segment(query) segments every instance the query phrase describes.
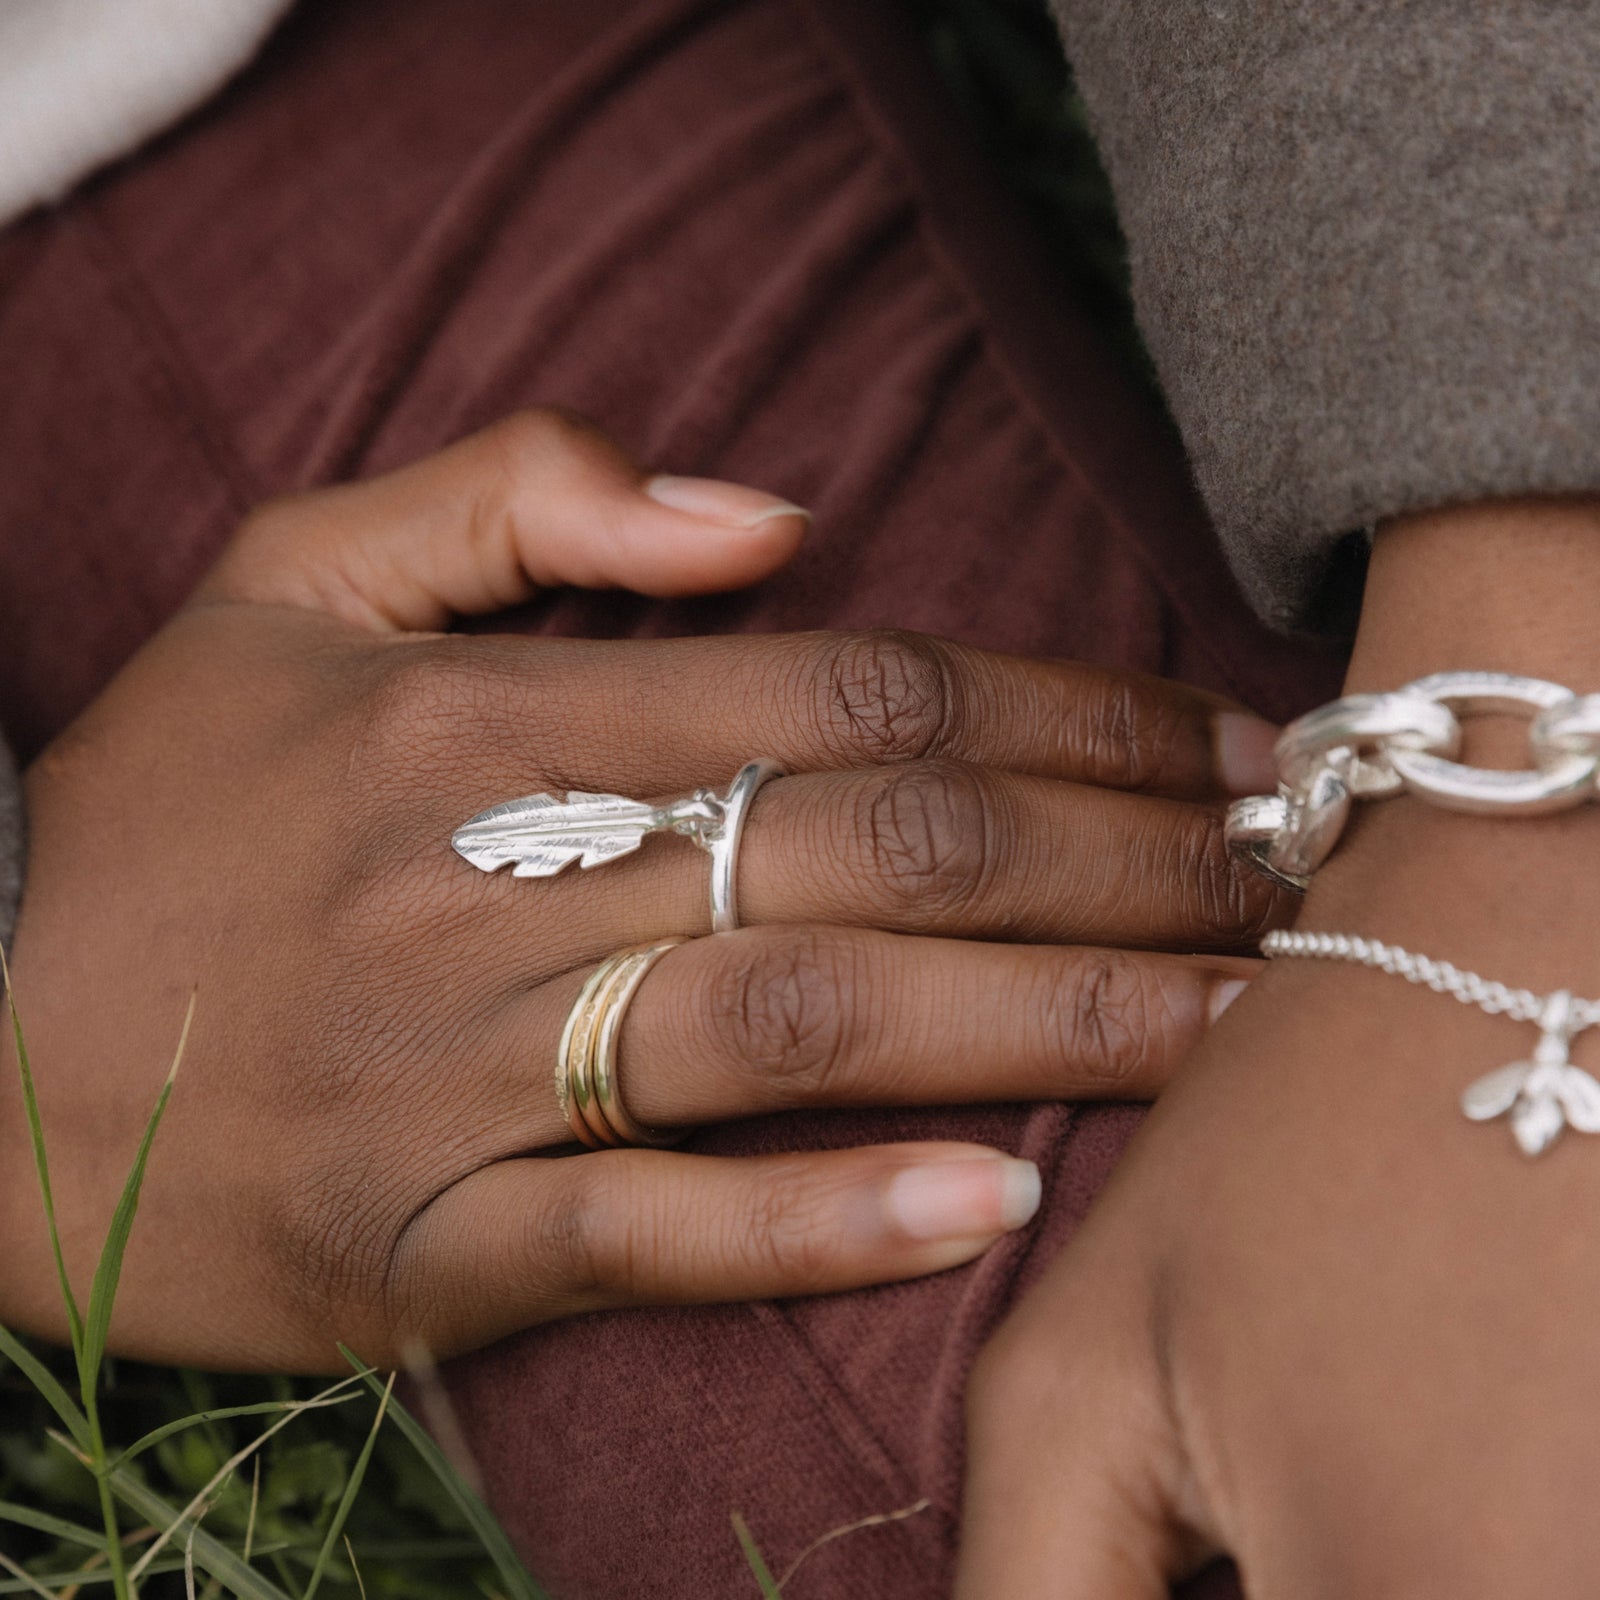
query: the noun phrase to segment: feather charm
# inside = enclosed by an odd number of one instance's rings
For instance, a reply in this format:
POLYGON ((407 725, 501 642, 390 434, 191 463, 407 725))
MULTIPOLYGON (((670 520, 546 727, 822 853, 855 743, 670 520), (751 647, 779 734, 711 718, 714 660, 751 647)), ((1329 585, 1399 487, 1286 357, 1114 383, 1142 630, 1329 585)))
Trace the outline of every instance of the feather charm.
POLYGON ((686 833, 701 841, 720 819, 715 797, 699 794, 662 809, 612 794, 569 791, 564 803, 545 792, 495 806, 470 819, 452 834, 452 846, 464 859, 485 872, 494 872, 511 862, 513 876, 523 878, 554 876, 575 861, 585 870, 635 852, 648 834, 669 830, 686 833))

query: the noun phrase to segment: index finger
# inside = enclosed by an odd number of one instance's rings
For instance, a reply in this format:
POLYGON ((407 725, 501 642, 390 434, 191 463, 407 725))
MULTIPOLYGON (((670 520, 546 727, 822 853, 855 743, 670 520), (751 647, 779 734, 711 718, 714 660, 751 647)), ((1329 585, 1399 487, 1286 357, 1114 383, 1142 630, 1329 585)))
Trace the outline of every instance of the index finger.
POLYGON ((611 786, 627 780, 652 792, 719 780, 756 755, 772 755, 791 771, 820 771, 944 757, 1039 776, 1173 798, 1212 799, 1273 789, 1273 725, 1204 691, 1145 675, 1081 663, 1006 656, 915 633, 883 631, 644 641, 562 641, 557 655, 539 659, 534 692, 557 670, 568 696, 568 711, 588 730, 587 749, 620 756, 622 769, 582 776, 611 786))

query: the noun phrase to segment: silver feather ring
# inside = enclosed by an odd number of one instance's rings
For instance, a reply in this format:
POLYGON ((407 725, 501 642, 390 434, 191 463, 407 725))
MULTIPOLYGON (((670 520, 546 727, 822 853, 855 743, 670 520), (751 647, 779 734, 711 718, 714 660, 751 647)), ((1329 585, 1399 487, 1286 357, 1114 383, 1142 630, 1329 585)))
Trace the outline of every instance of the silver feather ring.
POLYGON ((569 791, 564 802, 545 792, 497 805, 471 818, 452 834, 451 845, 469 863, 491 874, 510 864, 515 878, 552 877, 576 861, 582 869, 593 868, 635 852, 650 833, 674 832, 691 838, 712 856, 710 895, 713 932, 729 931, 737 927, 736 874, 738 849, 748 811, 759 789, 770 779, 785 775, 779 763, 766 758, 749 761, 736 775, 724 796, 703 788, 662 808, 611 794, 569 791))

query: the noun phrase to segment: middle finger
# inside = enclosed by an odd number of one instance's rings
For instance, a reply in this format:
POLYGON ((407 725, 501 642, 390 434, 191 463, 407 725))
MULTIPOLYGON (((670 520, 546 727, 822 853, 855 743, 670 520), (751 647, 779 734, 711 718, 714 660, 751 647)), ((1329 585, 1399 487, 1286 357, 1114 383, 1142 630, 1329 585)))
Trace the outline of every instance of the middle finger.
MULTIPOLYGON (((1206 950, 1244 949, 1289 911, 1289 896, 1228 855, 1219 812, 1207 807, 938 760, 849 772, 804 774, 771 782, 756 796, 740 846, 736 907, 741 925, 821 923, 974 939, 1206 950)), ((611 947, 672 932, 691 936, 707 931, 709 863, 688 841, 671 840, 600 871, 601 882, 581 884, 593 907, 592 927, 611 947)), ((527 885, 506 881, 507 894, 527 893, 527 885)))

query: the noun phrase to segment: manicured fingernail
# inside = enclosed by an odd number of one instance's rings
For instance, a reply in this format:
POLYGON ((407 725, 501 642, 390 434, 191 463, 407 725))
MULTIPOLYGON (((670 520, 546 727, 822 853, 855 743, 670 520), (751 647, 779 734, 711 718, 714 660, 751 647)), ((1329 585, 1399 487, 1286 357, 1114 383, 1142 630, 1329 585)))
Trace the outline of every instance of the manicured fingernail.
POLYGON ((798 516, 810 521, 810 513, 799 507, 749 487, 706 478, 661 475, 651 478, 644 486, 645 493, 660 504, 735 528, 753 529, 779 516, 798 516))
POLYGON ((1214 1024, 1248 986, 1249 979, 1227 979, 1217 983, 1212 987, 1208 1002, 1209 1021, 1214 1024))
POLYGON ((1223 712, 1214 719, 1214 751, 1218 776, 1228 791, 1237 796, 1275 792, 1278 780, 1273 751, 1280 730, 1269 721, 1244 713, 1223 712))
POLYGON ((985 1239, 1022 1227, 1035 1215, 1041 1199, 1041 1179, 1033 1162, 998 1156, 932 1163, 904 1168, 889 1183, 885 1201, 890 1215, 906 1234, 917 1240, 985 1239))

